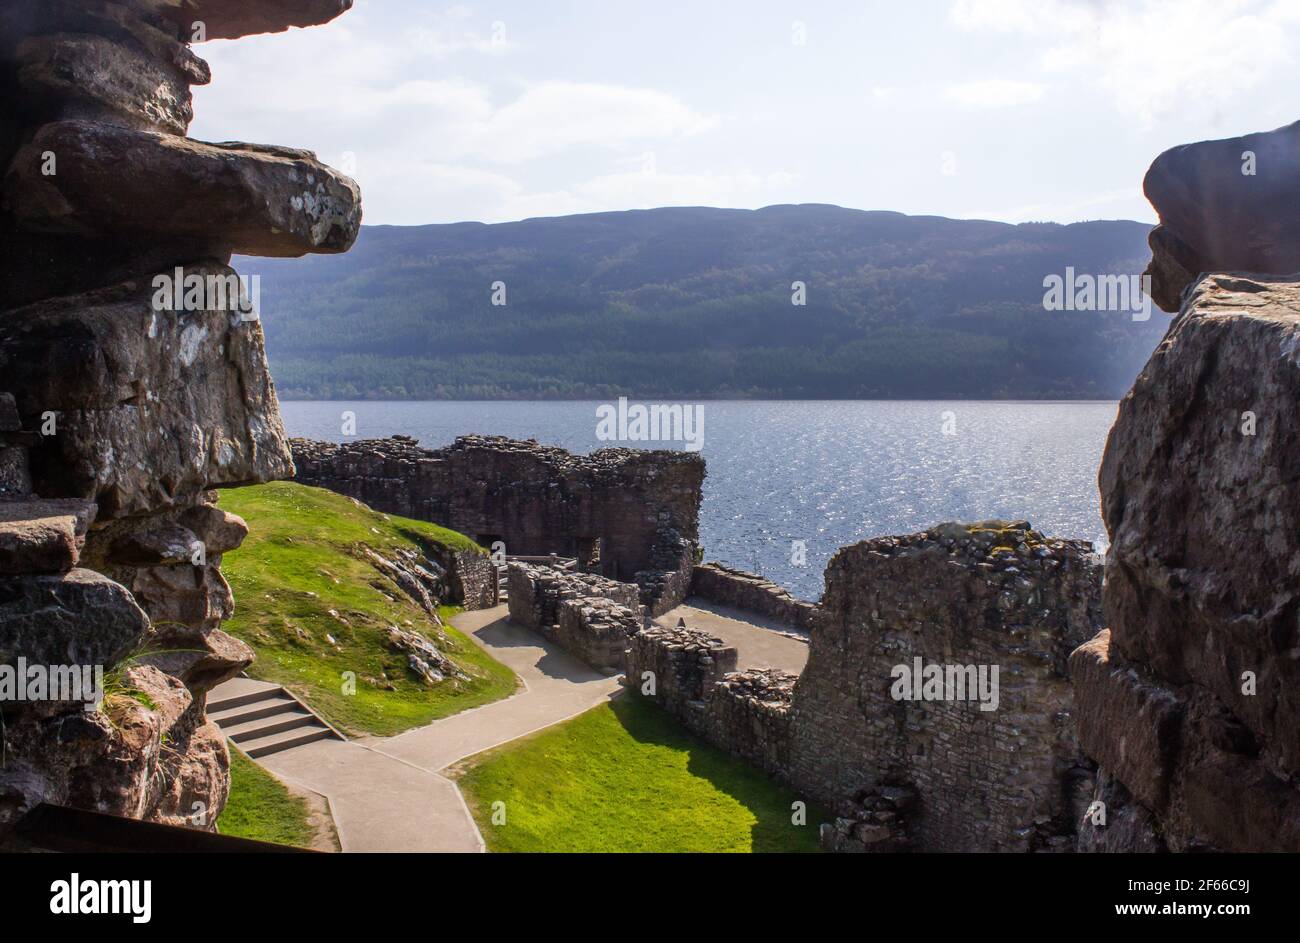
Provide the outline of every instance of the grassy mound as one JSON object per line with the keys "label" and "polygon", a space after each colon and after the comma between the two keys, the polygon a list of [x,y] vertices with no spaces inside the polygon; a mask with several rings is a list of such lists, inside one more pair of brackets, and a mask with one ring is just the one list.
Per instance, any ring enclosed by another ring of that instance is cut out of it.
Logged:
{"label": "grassy mound", "polygon": [[307,800],[290,793],[286,787],[232,744],[230,748],[231,787],[227,804],[217,822],[219,834],[308,848],[314,837]]}
{"label": "grassy mound", "polygon": [[[251,530],[242,547],[223,556],[222,571],[235,592],[235,615],[223,628],[252,646],[258,657],[248,674],[289,687],[337,727],[349,732],[388,735],[513,694],[517,685],[514,673],[448,624],[441,633],[422,609],[366,558],[365,547],[387,557],[409,548],[431,555],[439,547],[463,550],[477,547],[467,537],[435,525],[376,512],[344,496],[288,481],[222,491],[221,507],[244,518]],[[391,625],[426,635],[468,675],[468,680],[450,679],[427,686],[408,668],[406,655],[390,650],[386,634]],[[355,693],[348,693],[347,680],[355,678]]]}
{"label": "grassy mound", "polygon": [[[739,760],[693,736],[652,703],[626,695],[557,726],[467,761],[459,782],[491,851],[614,852],[805,852],[818,850],[817,823],[829,820],[822,809],[809,802],[805,825],[792,825],[792,803],[801,797]],[[505,825],[493,825],[493,805],[504,801]]]}

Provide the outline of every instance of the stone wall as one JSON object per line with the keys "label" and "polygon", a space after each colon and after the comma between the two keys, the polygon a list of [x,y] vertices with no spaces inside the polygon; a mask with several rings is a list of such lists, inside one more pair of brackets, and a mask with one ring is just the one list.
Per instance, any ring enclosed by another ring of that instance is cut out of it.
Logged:
{"label": "stone wall", "polygon": [[[1087,542],[1047,539],[1023,523],[992,522],[974,525],[942,525],[922,534],[874,539],[840,550],[828,565],[821,617],[813,632],[808,663],[795,688],[793,779],[831,802],[860,788],[891,782],[915,787],[923,811],[914,832],[918,848],[934,850],[1027,850],[1061,843],[1053,839],[1073,833],[1073,809],[1066,805],[1062,779],[1084,765],[1074,742],[1067,654],[1101,626],[1100,569]],[[927,664],[998,666],[998,709],[987,711],[971,700],[896,700],[891,693],[891,670],[920,657]]]}
{"label": "stone wall", "polygon": [[583,456],[529,442],[486,436],[464,436],[445,449],[425,449],[407,436],[337,444],[293,439],[292,445],[298,481],[349,495],[379,510],[440,524],[471,536],[485,547],[502,540],[509,556],[559,555],[578,559],[580,568],[642,587],[642,601],[658,614],[677,604],[686,593],[698,539],[698,517],[704,471],[703,459],[691,452],[605,449]]}
{"label": "stone wall", "polygon": [[471,610],[491,608],[498,603],[497,569],[487,554],[470,551],[457,551],[446,555],[446,564],[449,575],[449,591],[442,601],[447,604],[458,605]]}
{"label": "stone wall", "polygon": [[813,603],[793,597],[788,590],[759,576],[715,562],[694,567],[690,594],[719,604],[752,612],[774,619],[803,630],[811,630],[818,609]]}
{"label": "stone wall", "polygon": [[641,629],[641,619],[637,614],[639,591],[636,585],[617,582],[591,574],[569,572],[551,567],[513,562],[506,569],[511,620],[533,629],[598,670],[621,672],[624,668],[624,653],[631,637]]}
{"label": "stone wall", "polygon": [[712,635],[688,628],[653,625],[632,637],[627,655],[626,682],[629,690],[652,700],[697,734],[772,775],[788,779],[790,774],[790,709],[795,676],[773,669],[751,669],[737,673],[738,650]]}
{"label": "stone wall", "polygon": [[250,664],[252,650],[219,629],[234,605],[220,570],[221,556],[244,540],[246,525],[220,509],[214,488],[287,477],[293,467],[264,353],[262,328],[228,265],[233,252],[286,256],[346,250],[360,227],[359,195],[355,184],[301,151],[241,144],[205,144],[185,137],[192,114],[190,87],[208,82],[208,67],[189,47],[194,19],[203,21],[211,38],[325,22],[348,7],[346,1],[266,0],[253,15],[245,0],[192,0],[182,11],[145,0],[12,0],[0,7],[0,163],[3,175],[0,221],[0,664],[103,668],[111,692],[96,711],[58,700],[4,701],[5,762],[0,770],[0,835],[39,801],[70,804],[128,816],[211,829],[227,798],[229,761],[224,739],[205,716],[206,691]]}
{"label": "stone wall", "polygon": [[1177,319],[1122,403],[1108,441],[1100,474],[1104,519],[1112,541],[1106,563],[1105,608],[1109,627],[1072,656],[1080,741],[1110,783],[1094,797],[1106,806],[1108,821],[1080,847],[1120,850],[1300,851],[1300,667],[1295,589],[1300,548],[1300,439],[1295,406],[1300,400],[1300,283],[1294,278],[1208,274],[1193,286]]}
{"label": "stone wall", "polygon": [[[946,524],[917,535],[873,539],[841,550],[828,566],[826,595],[812,632],[808,665],[798,679],[775,672],[732,673],[737,653],[712,637],[686,629],[650,628],[631,639],[626,682],[640,692],[653,676],[653,699],[694,731],[837,810],[837,821],[824,836],[826,846],[844,850],[1006,851],[1069,850],[1095,774],[1075,742],[1067,657],[1100,626],[1100,568],[1086,542],[1047,539],[1024,524],[995,521],[972,525]],[[895,696],[896,667],[914,665],[917,658],[925,664],[998,668],[996,709],[941,691],[935,699],[902,700]],[[907,816],[898,814],[905,793]]]}

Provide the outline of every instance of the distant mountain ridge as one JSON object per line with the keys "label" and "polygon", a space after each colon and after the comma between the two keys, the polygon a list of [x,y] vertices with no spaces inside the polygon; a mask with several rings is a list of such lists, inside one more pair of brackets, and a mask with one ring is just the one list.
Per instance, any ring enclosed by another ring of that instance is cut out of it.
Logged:
{"label": "distant mountain ridge", "polygon": [[[1071,268],[1082,273],[1134,275],[1147,265],[1149,224],[1127,221],[1010,224],[804,204],[750,210],[680,207],[532,219],[501,224],[461,223],[409,227],[365,226],[349,254],[298,259],[239,259],[241,272],[261,275],[261,303],[272,369],[282,398],[504,399],[640,397],[689,398],[1114,398],[1126,390],[1169,323],[1158,311],[1144,323],[1123,312],[1045,311],[1043,279]],[[806,285],[806,305],[791,304],[795,281]],[[492,304],[494,282],[504,285],[505,305]]]}

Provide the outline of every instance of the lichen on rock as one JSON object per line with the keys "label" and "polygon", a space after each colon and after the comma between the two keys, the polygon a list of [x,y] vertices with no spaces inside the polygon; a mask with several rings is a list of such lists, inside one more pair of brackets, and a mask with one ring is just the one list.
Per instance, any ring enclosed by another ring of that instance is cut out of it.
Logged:
{"label": "lichen on rock", "polygon": [[194,304],[158,292],[158,278],[222,287],[239,285],[229,262],[233,251],[282,255],[346,251],[358,233],[360,205],[356,184],[301,150],[244,144],[204,144],[185,137],[192,115],[190,87],[208,82],[211,73],[188,42],[323,23],[350,7],[346,0],[10,0],[0,10],[0,83],[17,96],[0,107],[0,161],[5,198],[0,213],[0,538],[0,664],[99,669],[109,680],[100,706],[54,699],[5,700],[0,791],[0,846],[9,827],[39,802],[66,804],[186,827],[213,829],[230,787],[225,739],[205,715],[206,691],[249,666],[252,650],[219,628],[232,612],[233,596],[220,570],[222,553],[239,546],[248,528],[218,507],[214,488],[286,478],[294,471],[265,357],[261,324],[237,294],[217,292]]}

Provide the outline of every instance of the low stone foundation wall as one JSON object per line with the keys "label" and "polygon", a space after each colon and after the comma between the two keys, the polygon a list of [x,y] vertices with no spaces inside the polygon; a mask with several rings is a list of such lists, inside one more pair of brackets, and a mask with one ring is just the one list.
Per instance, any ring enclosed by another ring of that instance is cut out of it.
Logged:
{"label": "low stone foundation wall", "polygon": [[695,547],[693,543],[675,537],[671,534],[660,534],[659,539],[659,548],[652,559],[657,568],[636,572],[635,581],[640,588],[640,601],[642,606],[649,608],[652,616],[657,617],[680,605],[690,594],[694,564]]}
{"label": "low stone foundation wall", "polygon": [[654,701],[696,734],[778,778],[788,778],[790,766],[790,712],[795,676],[772,669],[753,669],[736,673],[738,651],[715,637],[696,630],[655,626],[632,637],[627,656],[627,683],[631,690]]}
{"label": "low stone foundation wall", "polygon": [[565,599],[560,602],[557,624],[552,629],[551,638],[564,649],[598,670],[615,673],[624,671],[625,653],[630,639],[641,627],[635,611],[599,597],[580,597],[575,599]]}
{"label": "low stone foundation wall", "polygon": [[655,625],[638,633],[630,640],[626,668],[627,683],[633,689],[649,697],[699,735],[708,736],[709,726],[704,714],[705,702],[715,684],[737,667],[738,651],[724,644],[721,640],[700,631],[682,628],[668,628]]}
{"label": "low stone foundation wall", "polygon": [[497,570],[490,557],[486,554],[470,550],[451,553],[448,571],[450,595],[444,602],[460,605],[469,610],[486,609],[497,605],[498,599]]}
{"label": "low stone foundation wall", "polygon": [[641,618],[638,614],[639,587],[589,574],[570,572],[544,566],[515,562],[506,569],[511,620],[536,631],[598,670],[621,672],[624,666],[624,653],[631,637],[641,629]]}
{"label": "low stone foundation wall", "polygon": [[795,597],[782,587],[760,576],[713,562],[695,567],[689,594],[723,605],[752,612],[775,619],[802,630],[810,630],[817,615],[817,605]]}
{"label": "low stone foundation wall", "polygon": [[790,768],[790,736],[791,706],[796,676],[776,669],[751,669],[726,675],[706,692],[705,737],[715,744],[725,744],[726,749],[766,772],[780,778],[786,777]]}

